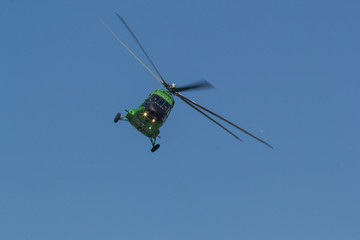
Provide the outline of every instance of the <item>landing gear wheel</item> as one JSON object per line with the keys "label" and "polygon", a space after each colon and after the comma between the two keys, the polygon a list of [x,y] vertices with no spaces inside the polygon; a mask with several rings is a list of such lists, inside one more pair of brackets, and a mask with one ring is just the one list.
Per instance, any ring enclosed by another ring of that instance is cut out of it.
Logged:
{"label": "landing gear wheel", "polygon": [[160,146],[160,144],[157,144],[154,146],[153,147],[151,150],[151,152],[155,152]]}
{"label": "landing gear wheel", "polygon": [[121,114],[119,113],[117,113],[114,119],[115,124],[116,123],[120,120]]}

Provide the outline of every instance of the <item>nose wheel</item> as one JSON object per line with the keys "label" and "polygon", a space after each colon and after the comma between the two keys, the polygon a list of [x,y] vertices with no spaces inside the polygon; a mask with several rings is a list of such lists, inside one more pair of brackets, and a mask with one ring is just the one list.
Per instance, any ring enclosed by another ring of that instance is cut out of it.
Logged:
{"label": "nose wheel", "polygon": [[155,152],[158,148],[159,150],[160,144],[155,144],[156,140],[156,137],[152,138],[153,137],[150,137],[150,141],[151,141],[153,148],[152,146],[151,152]]}
{"label": "nose wheel", "polygon": [[151,150],[151,152],[155,152],[160,146],[160,144],[156,144],[156,146],[155,144]]}

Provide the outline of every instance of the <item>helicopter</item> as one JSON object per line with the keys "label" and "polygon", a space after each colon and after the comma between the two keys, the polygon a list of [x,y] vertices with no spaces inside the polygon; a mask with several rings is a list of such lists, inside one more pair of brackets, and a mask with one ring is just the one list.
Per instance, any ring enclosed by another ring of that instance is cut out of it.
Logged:
{"label": "helicopter", "polygon": [[136,42],[157,74],[156,74],[137,56],[130,49],[110,28],[99,15],[96,14],[99,19],[102,23],[115,37],[128,52],[132,54],[135,59],[147,69],[150,73],[166,90],[162,89],[156,89],[135,109],[125,110],[127,115],[123,116],[118,112],[114,119],[115,124],[119,121],[127,121],[141,133],[150,139],[152,145],[151,152],[155,152],[160,146],[160,144],[156,144],[156,140],[160,137],[160,128],[166,121],[175,103],[173,95],[175,96],[219,126],[240,141],[242,141],[239,137],[225,127],[208,114],[210,114],[222,120],[245,133],[259,141],[272,149],[274,149],[270,144],[219,115],[179,93],[181,92],[198,89],[213,88],[213,87],[208,81],[204,80],[180,87],[177,87],[175,83],[170,84],[166,82],[152,61],[140,42],[137,38],[124,19],[119,14],[115,13]]}

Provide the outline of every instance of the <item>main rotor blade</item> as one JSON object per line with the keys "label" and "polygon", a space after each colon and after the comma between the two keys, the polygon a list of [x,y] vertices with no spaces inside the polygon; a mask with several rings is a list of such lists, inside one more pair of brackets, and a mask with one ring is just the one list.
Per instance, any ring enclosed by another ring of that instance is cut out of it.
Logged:
{"label": "main rotor blade", "polygon": [[163,80],[162,80],[144,63],[137,57],[125,43],[117,36],[105,22],[95,11],[95,14],[99,19],[104,26],[112,33],[115,37],[123,46],[127,50],[132,54],[135,59],[147,69],[154,78],[162,84],[164,85],[164,84]]}
{"label": "main rotor blade", "polygon": [[191,103],[196,106],[219,118],[231,125],[235,127],[252,137],[261,142],[269,147],[273,149],[273,148],[270,144],[263,140],[259,138],[242,128],[238,126],[226,119],[208,109],[195,102],[190,99],[187,98],[179,93],[175,93],[175,95],[182,99],[184,102],[185,100],[190,103]]}
{"label": "main rotor blade", "polygon": [[241,139],[229,130],[212,118],[202,111],[196,107],[190,102],[185,99],[180,95],[181,96],[177,96],[187,104],[193,108],[197,111],[204,115],[206,117],[218,125],[233,136],[240,141],[242,141]]}
{"label": "main rotor blade", "polygon": [[168,85],[160,73],[155,66],[147,53],[135,35],[126,22],[118,13],[115,13],[120,20],[124,25],[132,36],[147,58],[155,70],[160,77],[163,82],[162,84],[163,84],[167,89]]}
{"label": "main rotor blade", "polygon": [[198,82],[197,82],[187,85],[179,87],[176,87],[172,89],[173,91],[178,92],[186,91],[190,90],[206,88],[214,88],[214,86],[209,82],[205,80],[203,80]]}

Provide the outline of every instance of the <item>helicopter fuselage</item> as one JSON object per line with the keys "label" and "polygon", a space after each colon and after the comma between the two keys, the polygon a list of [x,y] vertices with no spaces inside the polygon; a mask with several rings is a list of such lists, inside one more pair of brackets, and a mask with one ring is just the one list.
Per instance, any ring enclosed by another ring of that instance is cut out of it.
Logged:
{"label": "helicopter fuselage", "polygon": [[161,89],[156,89],[142,102],[138,108],[134,109],[130,109],[127,113],[125,117],[136,129],[146,136],[152,138],[156,138],[160,133],[159,129],[164,123],[168,117],[175,103],[173,96],[168,91]]}

